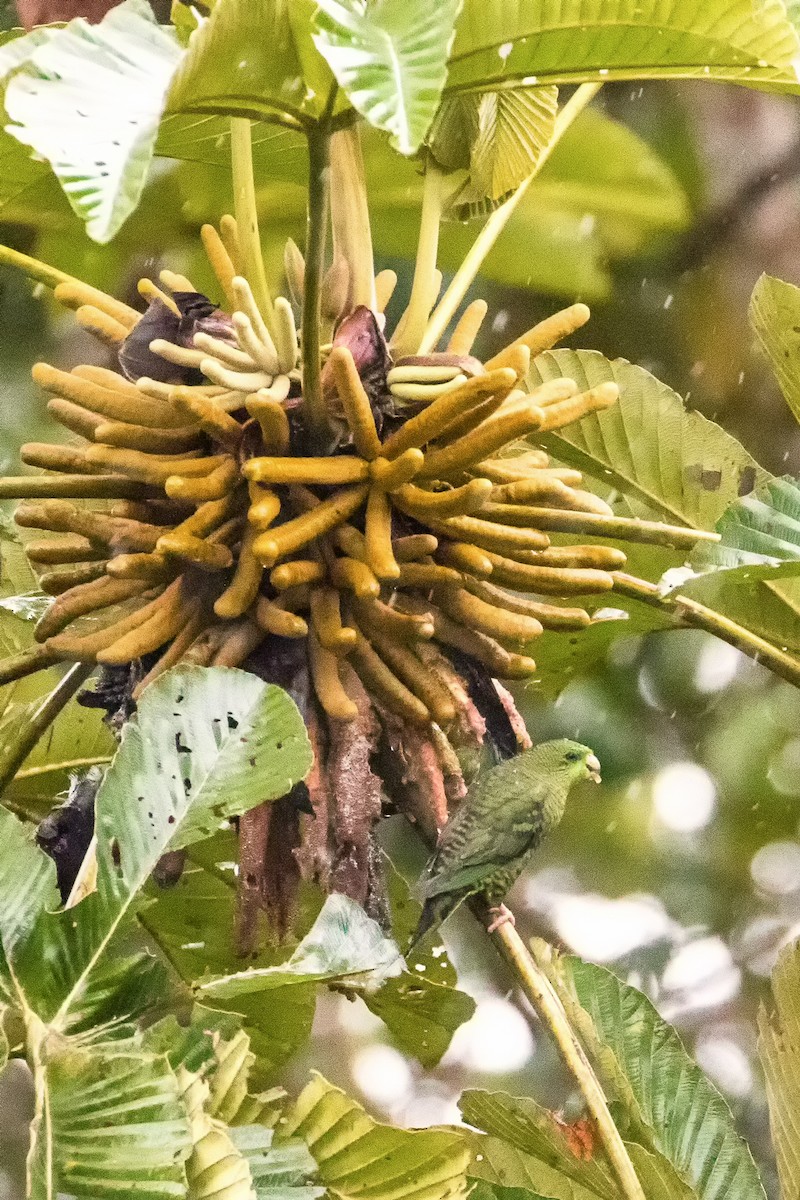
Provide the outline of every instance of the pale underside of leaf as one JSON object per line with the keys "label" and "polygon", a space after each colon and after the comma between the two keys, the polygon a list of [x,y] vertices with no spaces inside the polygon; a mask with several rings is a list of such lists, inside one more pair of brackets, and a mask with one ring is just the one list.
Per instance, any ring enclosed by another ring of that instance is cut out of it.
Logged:
{"label": "pale underside of leaf", "polygon": [[763,274],[755,286],[750,302],[749,313],[750,322],[774,372],[784,397],[796,419],[800,422],[800,289],[792,284]]}
{"label": "pale underside of leaf", "polygon": [[772,976],[772,988],[776,1011],[769,1013],[762,1007],[759,1013],[759,1053],[765,1076],[772,1140],[776,1156],[782,1196],[787,1199],[800,1194],[800,956],[796,942],[782,950]]}
{"label": "pale underside of leaf", "polygon": [[89,235],[98,242],[108,242],[139,202],[146,181],[166,92],[183,50],[172,32],[156,24],[146,0],[126,0],[95,27],[78,18],[64,29],[53,31],[8,84],[5,101],[12,123],[8,130],[50,162],[75,212],[85,221]]}

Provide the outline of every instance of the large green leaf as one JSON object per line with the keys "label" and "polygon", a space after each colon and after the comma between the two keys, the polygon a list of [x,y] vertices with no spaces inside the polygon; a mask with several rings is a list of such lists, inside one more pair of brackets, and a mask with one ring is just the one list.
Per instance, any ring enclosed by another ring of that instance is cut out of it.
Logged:
{"label": "large green leaf", "polygon": [[705,544],[695,550],[692,561],[702,569],[708,566],[737,571],[746,578],[758,577],[759,567],[763,578],[774,577],[782,572],[788,574],[800,571],[800,486],[790,478],[769,480],[756,493],[735,502],[723,513],[716,526],[721,542]]}
{"label": "large green leaf", "polygon": [[762,274],[755,287],[750,302],[749,315],[751,324],[775,374],[785,399],[797,419],[800,420],[800,289],[790,283]]}
{"label": "large green leaf", "polygon": [[747,1144],[739,1135],[726,1102],[687,1053],[675,1031],[661,1019],[649,999],[604,968],[570,957],[553,959],[547,968],[568,1005],[568,1013],[596,1060],[596,1065],[607,1092],[622,1106],[630,1126],[626,1137],[662,1154],[701,1200],[764,1200],[765,1193]]}
{"label": "large green leaf", "polygon": [[96,800],[97,890],[72,911],[41,916],[18,960],[18,967],[37,1013],[58,1026],[76,1019],[95,971],[162,853],[211,835],[224,819],[264,801],[284,795],[308,771],[312,755],[299,712],[285,692],[243,671],[221,668],[182,667],[167,673],[142,694],[137,721],[128,725],[119,751],[106,775]]}
{"label": "large green leaf", "polygon": [[465,0],[450,61],[447,89],[485,90],[523,80],[527,83],[565,83],[609,79],[702,77],[761,83],[781,82],[797,87],[796,65],[800,42],[781,2],[774,0],[756,4],[749,0],[670,0],[618,0],[613,4],[599,4],[594,0],[496,0]]}
{"label": "large green leaf", "polygon": [[0,857],[0,997],[10,1002],[15,996],[14,982],[8,964],[13,958],[17,945],[25,940],[36,921],[47,907],[55,907],[58,901],[54,865],[35,845],[32,829],[26,827],[5,808],[0,807],[0,843],[4,849]]}
{"label": "large green leaf", "polygon": [[461,94],[444,100],[439,109],[430,139],[431,152],[442,167],[448,170],[462,169],[468,172],[468,179],[455,198],[456,211],[462,218],[470,214],[470,205],[486,201],[491,205],[498,202],[530,175],[552,136],[556,116],[558,92],[554,87],[541,88],[519,87],[507,91]]}
{"label": "large green leaf", "polygon": [[775,1007],[770,1014],[762,1007],[759,1013],[759,1052],[765,1076],[770,1116],[770,1125],[780,1180],[782,1197],[787,1200],[800,1194],[800,956],[798,944],[793,943],[782,950],[772,976],[772,989]]}
{"label": "large green leaf", "polygon": [[[311,39],[311,18],[315,8],[314,0],[217,0],[210,16],[192,38],[189,50],[175,77],[167,102],[167,112],[239,115],[291,123],[317,120],[325,110],[336,84],[324,59],[316,50]],[[333,106],[334,114],[349,107],[343,93]]]}
{"label": "large green leaf", "polygon": [[221,999],[230,1001],[241,995],[296,986],[337,981],[377,984],[385,977],[398,974],[402,968],[402,959],[395,943],[384,935],[379,925],[366,914],[361,906],[345,895],[334,893],[328,897],[315,923],[287,961],[270,967],[256,968],[201,980],[196,985],[197,998],[206,1003]]}
{"label": "large green leaf", "polygon": [[469,1143],[459,1131],[446,1129],[411,1131],[379,1124],[371,1119],[361,1106],[315,1072],[312,1080],[303,1091],[281,1125],[280,1138],[301,1137],[318,1164],[320,1181],[338,1197],[367,1197],[371,1200],[424,1200],[453,1200],[466,1194],[467,1182],[465,1173],[470,1157]]}
{"label": "large green leaf", "polygon": [[231,1128],[228,1132],[233,1144],[243,1157],[249,1168],[256,1195],[256,1200],[317,1200],[325,1194],[326,1189],[315,1185],[313,1181],[316,1174],[316,1163],[305,1144],[299,1140],[275,1144],[273,1131],[257,1125]]}
{"label": "large green leaf", "polygon": [[407,156],[418,149],[434,118],[446,77],[446,60],[454,35],[454,24],[462,0],[441,0],[433,5],[427,0],[379,0],[367,6],[362,0],[318,0],[314,41],[357,111],[374,125],[391,133],[394,147]]}
{"label": "large green leaf", "polygon": [[699,413],[689,412],[678,394],[644,370],[621,359],[611,361],[595,351],[554,350],[538,356],[530,370],[533,384],[561,376],[575,379],[583,390],[611,380],[620,386],[620,401],[606,411],[595,413],[540,441],[557,459],[580,468],[603,483],[622,492],[636,514],[655,514],[667,521],[709,531],[729,505],[768,477],[736,439]]}
{"label": "large green leaf", "polygon": [[53,1200],[57,1194],[66,1193],[80,1200],[120,1200],[145,1195],[157,1200],[185,1197],[186,1189],[183,1163],[190,1150],[189,1127],[176,1079],[165,1057],[130,1052],[104,1053],[69,1046],[61,1049],[43,1047],[34,1068],[37,1079],[37,1103],[29,1161],[29,1200]]}
{"label": "large green leaf", "polygon": [[158,25],[146,0],[125,0],[94,27],[79,18],[63,29],[52,31],[7,85],[5,101],[13,135],[50,162],[75,212],[86,222],[87,232],[95,241],[108,242],[140,201],[151,161],[165,96],[182,51],[172,31]]}

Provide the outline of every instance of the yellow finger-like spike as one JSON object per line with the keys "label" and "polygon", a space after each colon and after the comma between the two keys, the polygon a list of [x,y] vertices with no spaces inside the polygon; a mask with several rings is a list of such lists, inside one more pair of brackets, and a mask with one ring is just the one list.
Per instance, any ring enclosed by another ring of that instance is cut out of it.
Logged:
{"label": "yellow finger-like spike", "polygon": [[310,542],[328,532],[347,519],[364,503],[368,488],[361,486],[342,490],[316,505],[313,509],[259,536],[254,545],[254,552],[264,565],[271,568],[278,559],[292,554]]}
{"label": "yellow finger-like spike", "polygon": [[277,367],[278,358],[273,339],[265,323],[248,281],[243,276],[236,276],[233,280],[233,288],[236,301],[236,308],[249,318],[254,333],[259,342],[274,360]]}
{"label": "yellow finger-like spike", "polygon": [[167,361],[181,367],[185,367],[199,370],[207,354],[199,350],[177,345],[164,339],[157,338],[150,342],[149,349]]}
{"label": "yellow finger-like spike", "polygon": [[98,427],[104,423],[104,418],[79,405],[59,397],[52,397],[47,404],[47,409],[54,419],[66,428],[90,441],[94,440],[95,433]]}
{"label": "yellow finger-like spike", "polygon": [[493,580],[497,583],[520,591],[559,595],[603,593],[613,588],[613,579],[608,572],[596,569],[536,567],[518,563],[493,553],[489,552],[493,567]]}
{"label": "yellow finger-like spike", "polygon": [[71,589],[61,594],[46,611],[35,626],[34,637],[39,642],[44,642],[59,632],[78,617],[121,602],[146,590],[148,586],[146,582],[134,580],[120,580],[105,576]]}
{"label": "yellow finger-like spike", "polygon": [[258,457],[249,459],[243,468],[243,474],[247,479],[266,484],[285,484],[296,483],[318,485],[330,485],[360,483],[369,477],[369,464],[362,458],[341,455],[327,458],[273,457]]}
{"label": "yellow finger-like spike", "polygon": [[444,645],[449,645],[460,650],[488,667],[492,675],[502,678],[523,678],[535,674],[536,666],[534,660],[527,657],[509,653],[496,640],[477,630],[468,629],[447,617],[441,610],[432,606],[432,610],[437,640]]}
{"label": "yellow finger-like spike", "polygon": [[282,592],[302,585],[313,584],[321,581],[325,575],[325,568],[321,562],[312,560],[293,560],[273,568],[270,575],[270,582],[276,590]]}
{"label": "yellow finger-like spike", "polygon": [[172,427],[184,424],[184,418],[175,412],[171,420],[169,407],[139,394],[134,390],[121,387],[114,389],[92,381],[75,372],[63,372],[45,363],[36,363],[31,372],[33,380],[46,391],[79,405],[110,420],[165,427]]}
{"label": "yellow finger-like spike", "polygon": [[495,551],[500,554],[514,553],[523,550],[532,550],[543,549],[549,546],[549,539],[545,533],[533,528],[519,528],[482,519],[481,517],[456,517],[441,521],[430,519],[427,522],[435,532],[443,534],[455,540],[467,542],[487,551]]}
{"label": "yellow finger-like spike", "polygon": [[459,319],[447,345],[447,353],[457,355],[469,355],[473,345],[488,310],[488,304],[483,299],[476,299],[467,306]]}
{"label": "yellow finger-like spike", "polygon": [[416,561],[434,554],[438,547],[438,539],[431,534],[415,534],[393,539],[392,546],[394,556],[399,563]]}
{"label": "yellow finger-like spike", "polygon": [[492,488],[491,481],[484,479],[473,479],[467,484],[440,491],[431,491],[417,487],[413,484],[406,484],[392,493],[393,502],[404,512],[424,522],[431,515],[441,519],[456,516],[468,516],[480,510],[490,495]]}
{"label": "yellow finger-like spike", "polygon": [[244,393],[251,393],[270,386],[273,377],[261,370],[241,371],[224,365],[215,358],[207,357],[202,360],[200,368],[204,374],[215,383],[223,387]]}
{"label": "yellow finger-like spike", "polygon": [[58,284],[54,290],[54,297],[57,302],[74,309],[87,305],[94,306],[130,330],[138,323],[141,315],[134,309],[99,290],[76,279]]}
{"label": "yellow finger-like spike", "polygon": [[196,292],[197,290],[194,285],[185,275],[174,272],[168,269],[162,269],[159,273],[159,279],[171,292]]}
{"label": "yellow finger-like spike", "polygon": [[174,394],[174,404],[183,411],[189,420],[194,420],[210,437],[235,453],[241,444],[242,434],[242,426],[225,412],[215,405],[212,399],[194,394],[188,388],[176,387]]}
{"label": "yellow finger-like spike", "polygon": [[85,456],[85,448],[46,443],[25,443],[20,450],[20,458],[23,463],[51,471],[73,474],[88,473]]}
{"label": "yellow finger-like spike", "polygon": [[106,561],[80,563],[64,567],[55,571],[42,573],[39,578],[39,586],[45,594],[53,596],[60,595],[73,588],[100,578],[106,574]]}
{"label": "yellow finger-like spike", "polygon": [[182,585],[183,581],[179,578],[154,602],[153,610],[148,618],[107,647],[98,651],[96,661],[111,665],[120,665],[132,662],[158,649],[176,635],[192,616],[193,612],[187,605]]}
{"label": "yellow finger-like spike", "polygon": [[59,533],[78,534],[104,546],[113,553],[153,550],[163,531],[162,526],[148,525],[138,521],[112,517],[107,514],[76,506],[61,500],[47,500],[38,504],[21,504],[14,513],[16,523],[21,527],[43,529]]}
{"label": "yellow finger-like spike", "polygon": [[401,564],[397,585],[402,588],[419,588],[425,590],[435,587],[458,587],[462,585],[463,581],[461,573],[449,567],[437,565],[430,562],[426,563],[411,562]]}
{"label": "yellow finger-like spike", "polygon": [[513,504],[524,505],[531,502],[535,503],[540,502],[544,505],[558,501],[568,502],[572,489],[559,479],[548,477],[540,478],[527,478],[511,483],[495,485],[489,498],[490,502],[497,504]]}
{"label": "yellow finger-like spike", "polygon": [[508,611],[490,604],[465,589],[440,589],[435,594],[435,599],[440,608],[450,617],[471,630],[477,630],[493,638],[505,647],[519,650],[530,640],[541,635],[544,629],[541,623],[534,617]]}
{"label": "yellow finger-like spike", "polygon": [[463,471],[507,444],[539,430],[544,412],[532,403],[526,403],[510,413],[498,412],[463,437],[440,450],[428,451],[422,473],[427,477],[446,479]]}
{"label": "yellow finger-like spike", "polygon": [[158,287],[153,281],[148,278],[141,278],[137,284],[137,290],[140,296],[149,303],[154,300],[158,300],[163,304],[176,316],[180,316],[180,311],[177,305],[170,295]]}
{"label": "yellow finger-like spike", "polygon": [[25,545],[26,557],[33,563],[51,565],[81,562],[89,560],[102,560],[106,558],[105,549],[99,547],[83,537],[69,536],[27,541]]}
{"label": "yellow finger-like spike", "polygon": [[392,580],[400,577],[400,568],[395,559],[392,547],[392,513],[390,504],[386,493],[374,487],[368,494],[365,524],[366,563],[379,580]]}
{"label": "yellow finger-like spike", "polygon": [[187,605],[186,614],[186,623],[169,645],[164,653],[136,686],[131,694],[137,702],[145,688],[172,667],[178,664],[207,624],[207,614],[203,611],[202,602],[198,600],[193,606]]}
{"label": "yellow finger-like spike", "polygon": [[344,523],[332,531],[331,538],[335,545],[347,555],[359,561],[366,562],[366,541],[363,533],[350,524]]}
{"label": "yellow finger-like spike", "polygon": [[168,429],[160,429],[123,422],[101,421],[95,428],[94,436],[96,441],[121,449],[134,449],[147,453],[164,454],[173,454],[194,449],[199,447],[199,430],[195,427]]}
{"label": "yellow finger-like spike", "polygon": [[137,553],[116,555],[108,564],[108,574],[116,578],[137,579],[143,579],[158,582],[170,579],[174,576],[179,568],[168,556],[158,551],[146,553]]}
{"label": "yellow finger-like spike", "polygon": [[259,625],[265,632],[288,638],[303,638],[308,636],[309,632],[308,624],[302,617],[281,607],[279,603],[268,599],[262,595],[257,601],[256,610],[256,618]]}
{"label": "yellow finger-like spike", "polygon": [[290,304],[283,296],[275,299],[275,342],[279,365],[281,372],[287,374],[294,369],[297,363],[298,349],[297,332],[292,309]]}
{"label": "yellow finger-like spike", "polygon": [[570,545],[568,546],[552,546],[545,550],[520,553],[516,560],[534,566],[592,568],[606,570],[613,570],[622,567],[626,561],[626,554],[618,548],[600,545]]}
{"label": "yellow finger-like spike", "polygon": [[317,638],[312,628],[308,636],[308,649],[310,669],[316,694],[324,711],[333,719],[348,721],[355,719],[358,714],[358,707],[347,694],[342,684],[339,672],[339,660],[337,656],[324,648]]}
{"label": "yellow finger-like spike", "polygon": [[370,640],[375,650],[394,673],[425,706],[438,724],[445,727],[451,724],[456,716],[456,707],[452,694],[420,660],[409,647],[371,629]]}
{"label": "yellow finger-like spike", "polygon": [[223,463],[206,475],[186,475],[181,469],[181,474],[171,474],[164,483],[164,488],[168,496],[177,500],[184,500],[197,503],[209,500],[217,500],[222,498],[235,487],[239,477],[238,465],[234,459],[227,457]]}
{"label": "yellow finger-like spike", "polygon": [[412,448],[405,451],[392,461],[382,456],[375,459],[370,463],[370,479],[374,486],[384,491],[392,491],[413,479],[420,471],[424,463],[424,455],[421,449]]}
{"label": "yellow finger-like spike", "polygon": [[340,607],[340,593],[333,587],[315,587],[311,590],[310,605],[312,625],[322,646],[332,652],[340,655],[349,653],[356,643],[356,633],[353,628],[342,623]]}
{"label": "yellow finger-like spike", "polygon": [[222,525],[232,513],[236,505],[236,497],[232,492],[222,498],[206,502],[202,504],[188,517],[176,527],[176,532],[202,538],[206,537]]}
{"label": "yellow finger-like spike", "polygon": [[[69,630],[48,639],[46,646],[58,659],[71,659],[77,661],[95,661],[99,651],[113,644],[126,633],[139,627],[155,611],[156,603],[164,591],[163,585],[147,589],[128,603],[134,606],[125,616],[87,634],[80,634]],[[180,581],[175,581],[170,587],[176,588]]]}
{"label": "yellow finger-like spike", "polygon": [[584,628],[591,624],[591,616],[581,608],[563,606],[534,601],[486,582],[468,577],[465,581],[466,589],[488,604],[534,618],[546,629],[565,630],[576,630]]}
{"label": "yellow finger-like spike", "polygon": [[157,543],[157,550],[163,554],[181,559],[208,571],[217,571],[229,568],[233,562],[233,556],[229,547],[174,530],[161,536]]}
{"label": "yellow finger-like spike", "polygon": [[220,236],[230,260],[237,270],[241,267],[242,259],[240,247],[238,224],[234,216],[230,214],[225,214],[220,217],[219,226]]}
{"label": "yellow finger-like spike", "polygon": [[283,455],[288,451],[290,440],[290,427],[285,411],[279,400],[265,396],[263,391],[247,397],[245,404],[248,413],[258,421],[261,428],[265,449],[276,455]]}
{"label": "yellow finger-like spike", "polygon": [[581,328],[590,319],[590,311],[585,304],[578,303],[556,313],[540,322],[503,350],[486,364],[487,370],[505,364],[505,356],[519,344],[526,345],[533,357],[551,348],[565,337]]}
{"label": "yellow finger-like spike", "polygon": [[377,598],[380,593],[380,584],[368,566],[360,560],[348,557],[334,558],[330,566],[330,578],[334,586],[343,590],[352,591],[356,597],[363,599]]}
{"label": "yellow finger-like spike", "polygon": [[223,364],[235,372],[252,372],[258,367],[251,356],[236,346],[225,340],[217,338],[207,333],[200,331],[194,335],[194,344],[197,349],[205,352],[205,357],[211,357],[219,364]]}
{"label": "yellow finger-like spike", "polygon": [[225,633],[208,665],[216,667],[239,667],[264,640],[265,632],[257,622],[247,617],[226,626]]}
{"label": "yellow finger-like spike", "polygon": [[459,572],[465,572],[479,578],[484,578],[490,576],[493,570],[491,561],[482,549],[468,543],[442,540],[437,555],[437,561],[442,565],[451,567]]}
{"label": "yellow finger-like spike", "polygon": [[251,526],[247,526],[239,549],[235,572],[231,583],[214,604],[214,611],[219,618],[232,619],[242,616],[256,600],[259,590],[263,573],[263,565],[253,556],[252,547],[257,531]]}
{"label": "yellow finger-like spike", "polygon": [[97,473],[109,471],[156,485],[162,485],[166,479],[180,469],[186,476],[205,476],[225,462],[225,456],[192,457],[191,452],[184,456],[160,455],[96,444],[86,447],[82,453],[88,472]]}
{"label": "yellow finger-like spike", "polygon": [[572,423],[593,412],[605,410],[615,404],[619,397],[619,387],[614,383],[608,382],[570,398],[548,405],[538,432],[545,433]]}
{"label": "yellow finger-like spike", "polygon": [[92,305],[82,305],[75,313],[78,324],[107,345],[116,348],[128,336],[129,328],[111,316]]}
{"label": "yellow finger-like spike", "polygon": [[237,273],[233,263],[221,237],[214,226],[210,224],[204,224],[200,231],[202,243],[209,262],[231,308],[235,307],[235,295],[233,287],[233,280]]}
{"label": "yellow finger-like spike", "polygon": [[503,369],[472,377],[453,390],[435,400],[424,410],[406,422],[383,443],[383,455],[388,458],[395,458],[409,448],[421,447],[438,437],[448,425],[462,414],[489,397],[499,393],[506,395],[514,386],[517,378],[511,369]]}
{"label": "yellow finger-like spike", "polygon": [[252,360],[256,366],[268,374],[274,376],[279,375],[280,369],[277,354],[271,339],[267,334],[268,340],[261,340],[257,334],[250,316],[244,312],[237,311],[233,315],[233,321],[239,343],[243,350]]}
{"label": "yellow finger-like spike", "polygon": [[375,276],[375,289],[377,306],[377,310],[380,314],[384,312],[394,292],[397,282],[397,273],[389,269],[384,269]]}
{"label": "yellow finger-like spike", "polygon": [[369,630],[383,630],[386,635],[403,642],[426,641],[433,637],[434,627],[430,615],[423,610],[418,613],[410,613],[402,611],[378,599],[354,600],[352,607],[361,626]]}
{"label": "yellow finger-like spike", "polygon": [[494,483],[501,484],[512,483],[528,477],[538,477],[539,471],[547,469],[549,461],[549,457],[544,451],[536,450],[500,459],[488,459],[476,464],[473,468],[479,476],[490,478]]}
{"label": "yellow finger-like spike", "polygon": [[280,498],[270,489],[261,485],[251,482],[248,487],[251,504],[248,509],[248,521],[260,530],[268,529],[277,517],[281,508]]}
{"label": "yellow finger-like spike", "polygon": [[362,635],[358,633],[355,647],[352,653],[353,664],[358,674],[367,686],[386,707],[395,712],[404,719],[416,724],[429,724],[430,714],[425,704],[406,687],[376,653]]}
{"label": "yellow finger-like spike", "polygon": [[334,347],[328,360],[351,433],[357,453],[366,459],[371,461],[381,455],[381,445],[376,428],[371,403],[362,383],[351,353],[347,347]]}

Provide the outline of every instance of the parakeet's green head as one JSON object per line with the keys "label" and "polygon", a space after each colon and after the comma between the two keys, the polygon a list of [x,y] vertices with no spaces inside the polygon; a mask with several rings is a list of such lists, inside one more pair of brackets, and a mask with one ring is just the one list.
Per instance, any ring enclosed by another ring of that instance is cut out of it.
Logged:
{"label": "parakeet's green head", "polygon": [[595,754],[589,747],[568,739],[556,739],[539,744],[527,752],[530,757],[531,766],[552,778],[561,780],[567,788],[585,779],[600,783],[600,763]]}

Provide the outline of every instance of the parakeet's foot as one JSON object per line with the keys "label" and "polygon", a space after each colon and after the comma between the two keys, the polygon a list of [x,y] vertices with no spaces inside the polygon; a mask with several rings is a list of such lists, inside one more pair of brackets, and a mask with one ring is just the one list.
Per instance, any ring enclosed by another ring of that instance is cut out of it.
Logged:
{"label": "parakeet's foot", "polygon": [[504,924],[509,923],[515,927],[515,916],[511,910],[501,903],[499,906],[491,907],[488,911],[496,917],[487,928],[487,932],[491,934]]}

